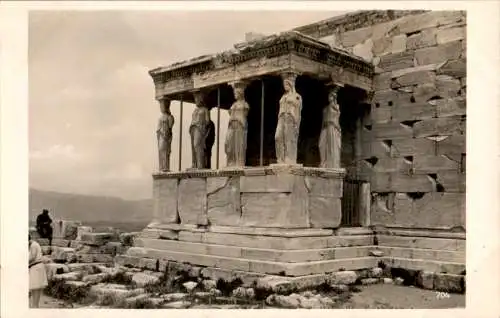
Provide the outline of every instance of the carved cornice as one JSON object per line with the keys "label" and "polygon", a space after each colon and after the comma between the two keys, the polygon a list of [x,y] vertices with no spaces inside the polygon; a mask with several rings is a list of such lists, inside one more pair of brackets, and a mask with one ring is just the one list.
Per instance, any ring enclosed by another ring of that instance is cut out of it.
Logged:
{"label": "carved cornice", "polygon": [[324,43],[308,37],[297,32],[286,32],[281,34],[272,36],[244,45],[239,45],[237,49],[220,53],[209,57],[205,56],[185,62],[175,64],[169,67],[153,69],[149,72],[156,86],[174,79],[189,78],[194,74],[198,74],[218,69],[222,69],[230,67],[252,60],[262,58],[271,58],[293,54],[302,57],[330,66],[336,66],[348,69],[358,74],[371,78],[374,73],[374,69],[373,65],[350,53],[339,49],[333,49]]}
{"label": "carved cornice", "polygon": [[297,166],[299,167],[292,166],[285,168],[279,168],[267,166],[265,167],[250,167],[230,169],[211,170],[203,169],[195,169],[178,172],[162,172],[153,174],[153,179],[176,179],[197,178],[220,177],[250,176],[261,175],[275,175],[281,173],[288,173],[293,175],[322,177],[327,178],[338,178],[343,179],[347,173],[344,168],[332,169]]}

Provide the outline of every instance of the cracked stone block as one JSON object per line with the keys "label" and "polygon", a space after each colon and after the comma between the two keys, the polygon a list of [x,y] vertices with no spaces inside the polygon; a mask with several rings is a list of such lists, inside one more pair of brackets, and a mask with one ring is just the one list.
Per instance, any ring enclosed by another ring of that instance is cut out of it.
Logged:
{"label": "cracked stone block", "polygon": [[221,178],[207,178],[207,188],[208,198],[207,205],[208,207],[207,214],[211,225],[239,226],[241,214],[240,199],[240,189],[239,191],[240,182],[238,178],[228,178],[225,177]]}
{"label": "cracked stone block", "polygon": [[465,39],[466,35],[466,28],[464,27],[444,27],[446,28],[441,28],[437,30],[436,37],[437,44],[444,44],[450,42],[461,40]]}

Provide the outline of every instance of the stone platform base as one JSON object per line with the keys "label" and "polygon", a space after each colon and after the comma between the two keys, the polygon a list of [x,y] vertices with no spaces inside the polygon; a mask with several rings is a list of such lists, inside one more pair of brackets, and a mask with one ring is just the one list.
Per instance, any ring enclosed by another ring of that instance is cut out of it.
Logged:
{"label": "stone platform base", "polygon": [[331,230],[325,229],[298,229],[292,230],[257,228],[217,227],[196,228],[192,226],[172,225],[153,225],[142,232],[134,241],[134,247],[130,248],[125,255],[117,256],[115,260],[118,264],[164,272],[172,262],[186,265],[194,272],[193,276],[201,276],[213,279],[221,278],[228,281],[239,278],[247,285],[264,278],[301,287],[315,286],[325,282],[325,278],[336,272],[372,269],[376,267],[398,268],[437,275],[463,275],[465,270],[465,261],[464,240],[455,238],[437,238],[385,235],[378,235],[370,229],[360,228]]}

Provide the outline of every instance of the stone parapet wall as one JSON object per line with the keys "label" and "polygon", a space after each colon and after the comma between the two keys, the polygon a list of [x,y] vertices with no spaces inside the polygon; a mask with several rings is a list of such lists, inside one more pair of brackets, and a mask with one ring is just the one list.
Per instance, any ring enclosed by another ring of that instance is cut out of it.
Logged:
{"label": "stone parapet wall", "polygon": [[297,29],[332,45],[340,46],[374,64],[376,68],[370,114],[363,118],[358,169],[359,177],[370,181],[372,194],[371,224],[392,227],[432,229],[461,228],[465,231],[466,105],[466,14],[462,11],[432,11],[426,12],[404,11],[366,11],[336,18]]}
{"label": "stone parapet wall", "polygon": [[207,172],[206,176],[201,172],[191,172],[157,175],[154,180],[154,199],[155,223],[161,224],[178,223],[187,225],[206,226],[212,225],[219,226],[278,228],[334,228],[339,226],[341,219],[341,206],[343,170],[312,169],[304,168],[283,169],[279,167],[261,169],[245,169],[234,171]]}

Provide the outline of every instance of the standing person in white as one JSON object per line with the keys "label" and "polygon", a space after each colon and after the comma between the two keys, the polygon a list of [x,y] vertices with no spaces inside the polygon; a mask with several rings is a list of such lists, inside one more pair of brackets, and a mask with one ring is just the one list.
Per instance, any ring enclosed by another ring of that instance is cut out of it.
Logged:
{"label": "standing person in white", "polygon": [[43,262],[42,255],[42,251],[39,243],[31,239],[31,236],[29,236],[29,279],[30,301],[30,308],[38,308],[41,295],[44,289],[48,284],[47,276],[45,266]]}

